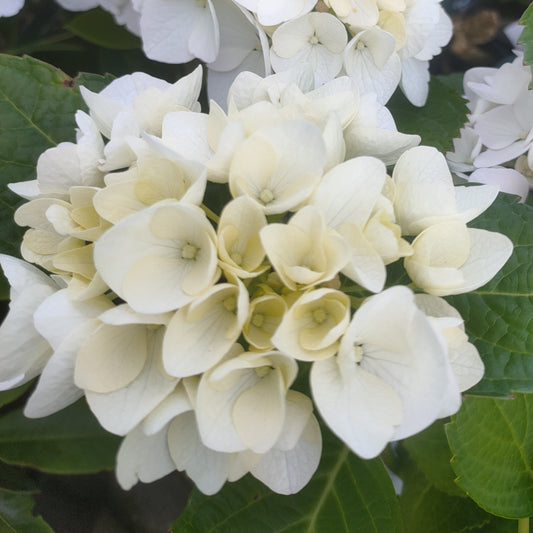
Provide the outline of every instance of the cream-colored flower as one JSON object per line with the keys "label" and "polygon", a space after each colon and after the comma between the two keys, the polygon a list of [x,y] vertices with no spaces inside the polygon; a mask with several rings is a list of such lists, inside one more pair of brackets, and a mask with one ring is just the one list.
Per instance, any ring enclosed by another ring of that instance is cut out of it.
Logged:
{"label": "cream-colored flower", "polygon": [[224,208],[221,214],[217,229],[217,242],[220,265],[223,270],[231,272],[241,278],[255,277],[268,269],[268,264],[264,263],[265,253],[259,237],[260,230],[268,224],[263,211],[252,199],[246,196],[242,196],[230,201]]}
{"label": "cream-colored flower", "polygon": [[379,15],[377,0],[324,0],[325,4],[332,8],[338,18],[350,26],[358,28],[363,27],[370,27],[376,25]]}
{"label": "cream-colored flower", "polygon": [[305,289],[333,279],[339,271],[345,267],[351,256],[351,251],[347,242],[334,230],[326,225],[322,214],[315,206],[306,206],[298,211],[290,220],[288,224],[269,224],[261,230],[260,234],[263,245],[272,265],[285,285],[292,290]]}
{"label": "cream-colored flower", "polygon": [[503,234],[480,229],[467,228],[463,222],[452,221],[432,225],[419,234],[412,244],[413,254],[404,260],[405,269],[415,284],[431,294],[441,296],[470,292],[482,286],[492,279],[509,258],[513,251],[513,243]]}
{"label": "cream-colored flower", "polygon": [[156,153],[152,152],[139,157],[135,165],[124,172],[108,175],[106,179],[106,187],[98,191],[93,200],[95,209],[102,218],[114,224],[129,215],[163,200],[176,200],[198,205],[202,203],[206,185],[206,172],[204,168],[191,162],[163,156]]}
{"label": "cream-colored flower", "polygon": [[235,452],[249,449],[257,453],[266,453],[277,442],[283,428],[286,405],[286,393],[297,375],[297,364],[292,358],[276,351],[245,353],[231,356],[203,375],[199,383],[196,411],[199,430],[203,443],[214,450],[224,452]]}
{"label": "cream-colored flower", "polygon": [[276,126],[264,127],[254,133],[237,147],[230,167],[229,182],[231,192],[234,197],[245,195],[256,201],[264,210],[265,214],[279,214],[293,209],[306,200],[321,177],[326,160],[326,150],[321,132],[314,124],[304,120],[289,120]]}
{"label": "cream-colored flower", "polygon": [[272,339],[273,344],[282,352],[289,354],[296,359],[306,361],[314,361],[327,358],[335,354],[339,347],[339,340],[347,328],[350,318],[350,298],[344,293],[330,288],[320,288],[305,293],[296,300],[285,314]]}
{"label": "cream-colored flower", "polygon": [[174,315],[169,323],[163,346],[163,363],[166,371],[171,375],[178,377],[192,376],[208,370],[220,361],[241,334],[243,325],[248,315],[249,302],[248,292],[242,282],[234,276],[228,275],[228,283],[219,283],[213,286],[203,294],[197,297],[188,305],[178,310]]}
{"label": "cream-colored flower", "polygon": [[178,309],[206,291],[219,277],[216,254],[216,236],[213,228],[200,208],[183,202],[161,202],[131,215],[110,228],[95,244],[94,261],[99,273],[112,290],[139,313],[157,313]]}
{"label": "cream-colored flower", "polygon": [[271,339],[279,325],[287,309],[287,305],[283,297],[274,292],[267,291],[253,298],[250,302],[249,313],[243,328],[243,334],[246,340],[254,349],[261,350],[269,350],[274,348]]}

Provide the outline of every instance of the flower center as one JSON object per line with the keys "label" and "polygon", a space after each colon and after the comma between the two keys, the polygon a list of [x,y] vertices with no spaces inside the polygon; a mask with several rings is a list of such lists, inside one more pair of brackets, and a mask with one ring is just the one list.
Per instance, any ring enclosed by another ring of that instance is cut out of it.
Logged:
{"label": "flower center", "polygon": [[236,299],[234,296],[230,296],[223,301],[223,305],[228,311],[233,313],[235,311],[236,307]]}
{"label": "flower center", "polygon": [[366,48],[366,44],[361,40],[359,40],[356,45],[356,47],[358,50],[362,50]]}
{"label": "flower center", "polygon": [[363,358],[364,353],[362,340],[359,336],[354,339],[354,362],[357,364],[361,362]]}
{"label": "flower center", "polygon": [[272,202],[274,198],[274,196],[273,192],[269,189],[265,188],[261,192],[259,196],[259,200],[265,205],[266,205]]}
{"label": "flower center", "polygon": [[182,248],[181,252],[181,256],[183,259],[192,260],[196,259],[197,254],[199,250],[195,245],[188,243]]}
{"label": "flower center", "polygon": [[259,378],[262,378],[268,375],[272,369],[271,367],[267,366],[263,366],[261,367],[257,367],[254,369],[256,374]]}
{"label": "flower center", "polygon": [[263,325],[264,321],[264,315],[260,313],[255,313],[252,318],[252,319],[251,323],[256,327],[260,328]]}
{"label": "flower center", "polygon": [[322,307],[317,309],[315,309],[312,313],[313,319],[315,323],[320,324],[324,322],[327,317],[327,314]]}
{"label": "flower center", "polygon": [[313,34],[309,40],[309,43],[313,45],[319,43],[318,36],[317,38],[316,34]]}
{"label": "flower center", "polygon": [[237,252],[232,252],[230,255],[230,257],[235,264],[240,266],[242,264],[243,258],[241,254]]}

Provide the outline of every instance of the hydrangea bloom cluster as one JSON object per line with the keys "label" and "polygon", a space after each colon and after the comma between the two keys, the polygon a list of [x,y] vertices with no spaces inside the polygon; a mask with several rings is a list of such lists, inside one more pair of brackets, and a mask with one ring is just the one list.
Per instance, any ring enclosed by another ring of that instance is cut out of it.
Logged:
{"label": "hydrangea bloom cluster", "polygon": [[[431,147],[418,146],[419,137],[397,132],[390,116],[370,95],[359,96],[350,77],[338,78],[315,90],[313,72],[304,68],[263,79],[251,73],[241,74],[230,91],[227,114],[213,102],[209,113],[200,113],[197,99],[201,82],[200,69],[172,85],[138,72],[118,79],[98,94],[82,90],[91,114],[77,111],[78,141],[62,143],[40,155],[36,181],[14,184],[10,188],[30,200],[16,211],[16,222],[28,228],[21,249],[25,261],[2,255],[0,261],[12,288],[10,313],[0,330],[0,389],[9,389],[41,375],[24,411],[28,417],[42,417],[59,410],[83,396],[104,429],[124,437],[117,459],[117,476],[123,488],[157,479],[174,470],[186,471],[203,493],[211,494],[249,472],[279,494],[297,493],[314,473],[321,455],[321,432],[312,405],[336,435],[363,459],[377,456],[390,441],[407,437],[459,409],[462,392],[481,379],[484,367],[475,347],[468,341],[460,314],[441,297],[470,291],[489,281],[513,251],[511,242],[501,234],[467,227],[467,223],[489,206],[497,192],[492,186],[454,187],[444,156]],[[387,265],[401,260],[417,291],[402,285],[387,286]],[[310,387],[297,381],[299,371],[309,367]],[[390,176],[385,166],[395,164]]]}
{"label": "hydrangea bloom cluster", "polygon": [[473,182],[497,185],[503,191],[520,196],[522,203],[526,199],[533,182],[533,91],[528,88],[532,79],[530,66],[523,64],[523,52],[516,51],[516,59],[497,68],[478,67],[468,70],[464,77],[464,89],[470,111],[469,122],[462,128],[460,138],[454,140],[454,150],[446,155],[450,167],[458,176]]}
{"label": "hydrangea bloom cluster", "polygon": [[207,64],[209,71],[208,85],[211,97],[220,103],[225,101],[228,88],[238,72],[250,70],[262,75],[284,71],[304,62],[309,63],[314,70],[315,88],[337,76],[348,75],[354,80],[361,92],[376,92],[380,103],[386,103],[398,85],[414,105],[423,106],[427,98],[429,75],[429,60],[439,53],[452,37],[452,23],[437,0],[293,0],[289,2],[260,0],[146,0],[139,2],[127,0],[57,0],[66,8],[79,10],[100,5],[112,12],[119,22],[142,37],[145,54],[151,59],[171,63],[182,63],[198,58]]}

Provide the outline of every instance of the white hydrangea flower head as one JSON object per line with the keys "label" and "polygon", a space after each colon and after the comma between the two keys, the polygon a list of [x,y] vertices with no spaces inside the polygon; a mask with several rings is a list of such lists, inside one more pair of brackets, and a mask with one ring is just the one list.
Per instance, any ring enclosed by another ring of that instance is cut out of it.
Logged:
{"label": "white hydrangea flower head", "polygon": [[[172,85],[137,73],[114,82],[100,94],[84,92],[92,115],[78,115],[79,141],[53,153],[46,190],[37,183],[25,188],[31,200],[17,210],[16,220],[29,228],[23,244],[24,256],[57,274],[53,280],[27,263],[3,255],[0,260],[13,287],[11,311],[0,331],[0,388],[10,388],[42,375],[26,407],[27,416],[45,416],[84,396],[102,427],[124,438],[117,460],[117,478],[124,488],[159,478],[175,469],[186,472],[202,492],[211,495],[248,472],[279,494],[293,494],[303,488],[317,468],[322,448],[320,428],[312,412],[314,403],[331,429],[356,453],[366,458],[377,456],[390,441],[412,435],[460,408],[460,392],[476,384],[483,374],[483,364],[466,335],[459,313],[437,296],[474,290],[493,277],[511,253],[510,241],[503,235],[465,226],[492,203],[497,191],[491,186],[455,187],[443,156],[433,148],[416,146],[421,138],[398,133],[392,117],[372,93],[359,94],[353,77],[341,76],[316,88],[312,70],[305,64],[263,79],[252,73],[241,74],[231,88],[227,112],[213,102],[209,115],[197,109],[200,70]],[[401,259],[414,284],[428,293],[416,297],[408,287],[387,287],[387,265]],[[291,389],[301,365],[311,366],[311,398]],[[408,5],[398,0],[380,0],[377,8],[400,16]],[[74,179],[53,172],[63,158],[74,162]],[[97,168],[98,183],[79,178]],[[396,163],[391,178],[385,166]],[[253,3],[258,12],[267,4]],[[314,7],[302,0],[302,10]]]}

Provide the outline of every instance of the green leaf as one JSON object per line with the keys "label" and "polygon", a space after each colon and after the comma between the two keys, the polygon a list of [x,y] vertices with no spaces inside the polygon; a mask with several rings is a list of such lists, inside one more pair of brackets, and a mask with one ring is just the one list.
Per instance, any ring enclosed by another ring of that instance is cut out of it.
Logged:
{"label": "green leaf", "polygon": [[120,438],[104,431],[88,409],[84,401],[80,401],[63,410],[46,418],[38,419],[27,419],[20,410],[10,412],[0,419],[0,459],[7,463],[33,467],[50,473],[90,473],[113,468]]}
{"label": "green leaf", "polygon": [[139,38],[132,34],[122,26],[118,25],[110,13],[100,8],[96,8],[85,12],[77,16],[64,27],[74,34],[90,42],[105,48],[124,50],[128,49],[141,48],[142,44]]}
{"label": "green leaf", "polygon": [[26,493],[13,492],[0,488],[0,531],[3,533],[53,533],[52,528],[40,517],[36,517],[31,513],[35,503],[33,498],[30,494]]}
{"label": "green leaf", "polygon": [[422,139],[421,144],[434,146],[443,152],[453,149],[453,139],[459,136],[459,131],[466,121],[467,108],[465,101],[456,90],[452,89],[433,76],[430,81],[428,98],[425,106],[421,108],[412,105],[398,89],[387,105],[395,120],[398,130],[403,133],[418,134]]}
{"label": "green leaf", "polygon": [[500,194],[494,204],[482,215],[468,225],[504,233],[513,241],[515,248],[511,257],[498,274],[485,286],[470,293],[446,298],[462,314],[467,332],[478,349],[485,364],[485,374],[483,380],[467,393],[488,396],[508,396],[515,392],[533,392],[533,221],[533,208],[516,202],[516,197]]}
{"label": "green leaf", "polygon": [[492,514],[509,518],[523,518],[533,515],[533,395],[519,394],[512,400],[487,398],[467,397],[460,411],[454,416],[446,431],[453,454],[452,466],[458,477],[457,482],[478,504]]}
{"label": "green leaf", "polygon": [[406,532],[413,533],[462,533],[475,530],[489,524],[491,520],[491,516],[478,506],[471,499],[458,496],[454,496],[440,491],[426,478],[422,472],[411,464],[411,469],[403,476],[404,484],[400,499]]}
{"label": "green leaf", "polygon": [[[59,70],[38,60],[28,57],[18,57],[0,54],[0,252],[15,256],[19,255],[19,247],[24,231],[13,222],[13,214],[16,207],[22,203],[21,199],[7,188],[8,183],[34,179],[37,160],[41,153],[63,141],[75,141],[75,110],[87,109],[79,92],[79,82],[89,81],[93,87],[102,86],[108,82],[110,78],[83,75],[76,79],[71,78]],[[0,294],[5,298],[8,292],[8,286],[5,278],[0,278]]]}
{"label": "green leaf", "polygon": [[28,382],[28,383],[13,389],[0,392],[0,408],[10,403],[21,396],[21,395],[25,393],[27,389],[31,386],[32,382]]}
{"label": "green leaf", "polygon": [[444,422],[440,419],[431,426],[423,431],[409,438],[403,440],[402,444],[407,450],[411,458],[436,489],[452,496],[464,497],[465,493],[455,484],[455,474],[450,463],[452,456],[448,443],[444,429]]}
{"label": "green leaf", "polygon": [[520,24],[524,26],[524,28],[518,40],[518,43],[524,45],[524,62],[530,65],[530,67],[533,71],[533,3],[531,3],[520,19]]}
{"label": "green leaf", "polygon": [[296,495],[285,496],[274,493],[249,475],[236,483],[227,484],[217,495],[206,497],[195,489],[184,512],[174,524],[171,530],[177,533],[203,533],[207,531],[214,533],[247,533],[251,532],[272,533],[334,533],[400,532],[402,528],[398,502],[389,477],[381,461],[377,459],[367,461],[358,458],[335,438],[327,435],[321,463],[310,483]]}

